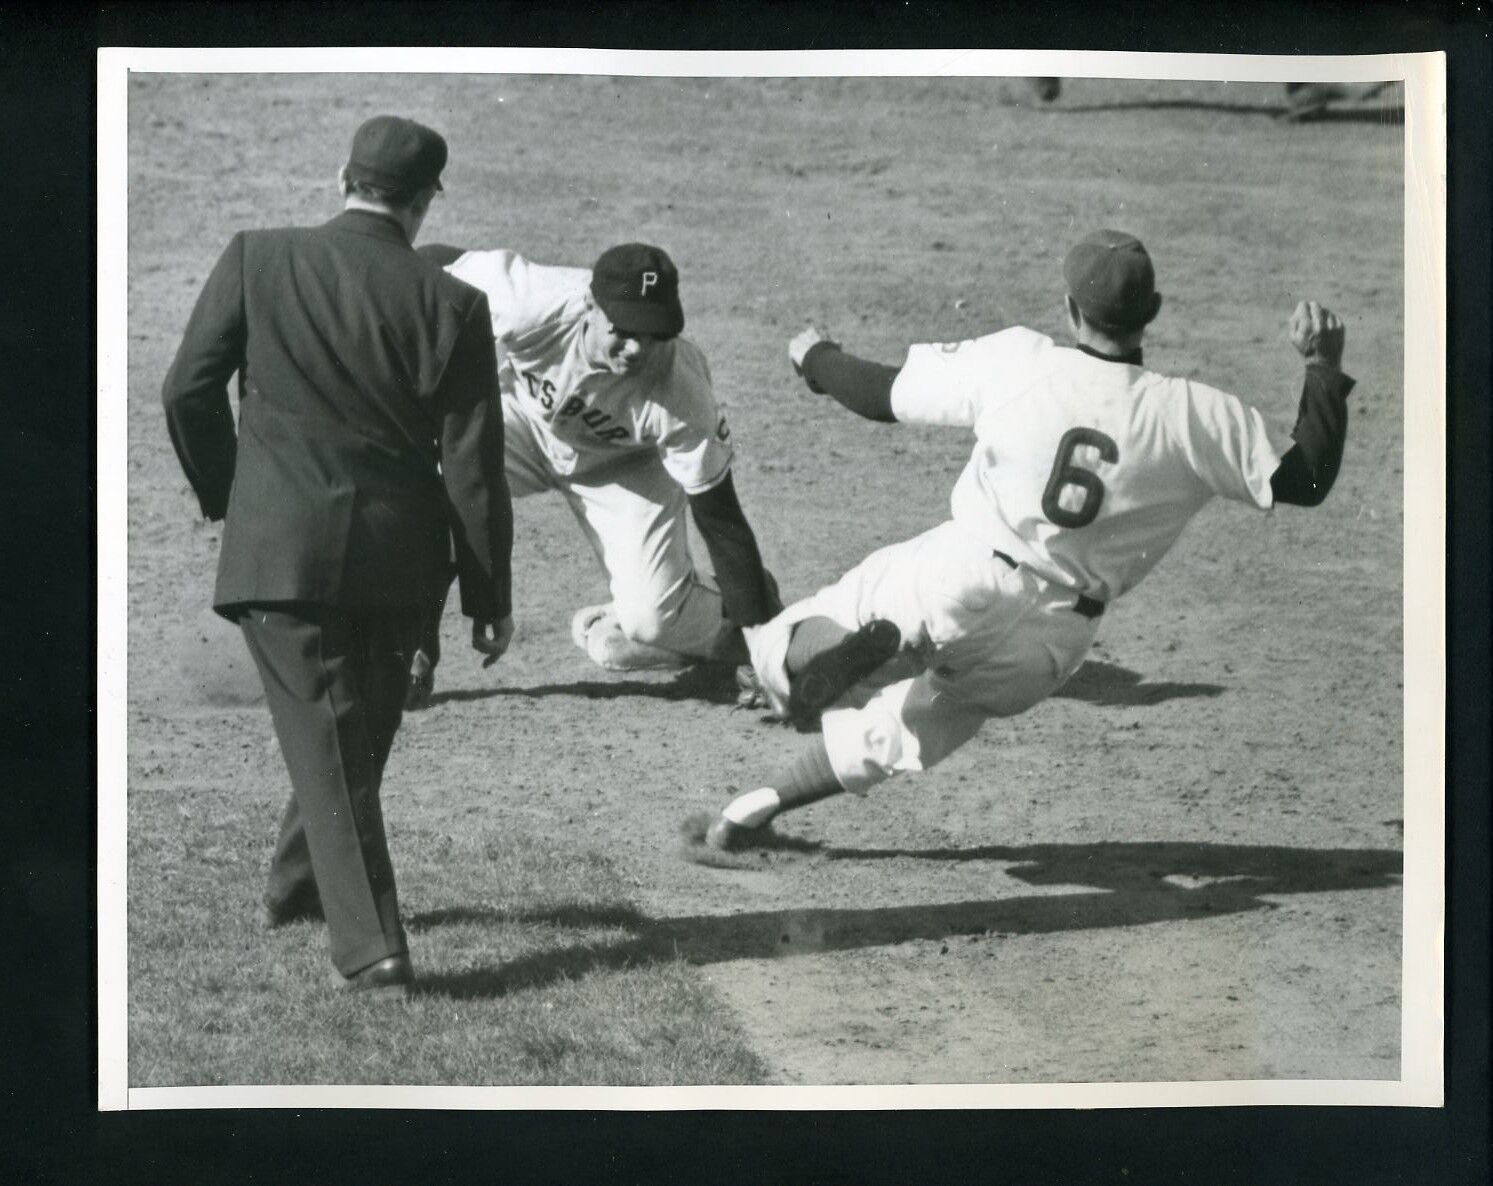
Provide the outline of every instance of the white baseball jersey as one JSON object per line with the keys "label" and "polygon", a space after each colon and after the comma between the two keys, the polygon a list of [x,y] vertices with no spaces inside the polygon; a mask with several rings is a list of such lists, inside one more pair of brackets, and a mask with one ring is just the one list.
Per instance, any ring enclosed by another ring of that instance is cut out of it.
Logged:
{"label": "white baseball jersey", "polygon": [[681,337],[659,345],[640,374],[620,375],[592,365],[586,358],[582,340],[590,273],[587,269],[536,265],[510,250],[466,252],[446,268],[450,273],[487,293],[495,338],[500,345],[499,381],[504,403],[530,423],[556,473],[569,476],[637,449],[657,449],[668,472],[688,494],[704,492],[724,480],[733,458],[729,429],[713,395],[708,365],[700,349]]}
{"label": "white baseball jersey", "polygon": [[912,346],[892,390],[892,412],[900,422],[973,427],[978,442],[951,495],[952,518],[980,539],[1047,579],[1106,602],[1130,590],[1157,564],[1195,513],[1215,494],[1268,509],[1273,505],[1270,478],[1291,442],[1288,432],[1233,396],[1206,385],[1095,357],[1028,329],[1017,327],[970,341]]}

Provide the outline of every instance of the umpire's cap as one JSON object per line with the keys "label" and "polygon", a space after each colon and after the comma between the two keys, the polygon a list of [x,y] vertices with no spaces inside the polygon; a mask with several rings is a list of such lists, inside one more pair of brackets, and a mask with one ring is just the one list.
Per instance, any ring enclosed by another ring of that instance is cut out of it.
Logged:
{"label": "umpire's cap", "polygon": [[431,185],[441,190],[440,175],[448,159],[447,143],[439,133],[412,120],[390,115],[380,115],[369,119],[359,127],[354,135],[346,172],[350,180],[375,185],[401,195],[411,195]]}
{"label": "umpire's cap", "polygon": [[593,268],[590,290],[596,303],[610,319],[614,328],[625,333],[648,334],[663,338],[673,337],[683,329],[684,317],[680,301],[678,272],[670,257],[662,249],[642,243],[627,243],[608,249],[597,260]]}
{"label": "umpire's cap", "polygon": [[1142,243],[1131,234],[1106,229],[1096,231],[1085,237],[1070,250],[1064,262],[1064,275],[1068,292],[1086,319],[1101,329],[1118,332],[1134,331],[1144,327],[1156,316],[1160,306],[1151,259]]}

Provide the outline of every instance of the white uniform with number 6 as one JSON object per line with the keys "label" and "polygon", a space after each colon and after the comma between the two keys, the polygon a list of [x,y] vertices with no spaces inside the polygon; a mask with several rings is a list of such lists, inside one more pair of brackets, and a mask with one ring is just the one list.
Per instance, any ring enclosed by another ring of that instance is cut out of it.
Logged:
{"label": "white uniform with number 6", "polygon": [[834,584],[791,606],[750,637],[754,666],[775,698],[788,694],[783,662],[793,624],[820,615],[852,630],[873,619],[890,619],[901,630],[905,652],[822,716],[823,736],[832,767],[846,790],[861,791],[894,773],[928,768],[971,737],[987,717],[1019,714],[1055,691],[1083,663],[1099,619],[1075,611],[1080,594],[1104,604],[1129,591],[1158,563],[1192,517],[1216,494],[1269,510],[1272,476],[1292,442],[1287,426],[1269,424],[1259,411],[1214,388],[1057,345],[1044,335],[1018,327],[971,341],[913,346],[891,392],[892,410],[899,422],[974,428],[976,447],[952,494],[950,520],[911,540],[878,550]]}

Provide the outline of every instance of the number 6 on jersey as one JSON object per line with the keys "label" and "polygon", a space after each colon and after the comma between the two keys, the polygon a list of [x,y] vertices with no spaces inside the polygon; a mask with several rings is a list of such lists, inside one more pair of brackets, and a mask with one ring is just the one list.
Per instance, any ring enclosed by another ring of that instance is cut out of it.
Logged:
{"label": "number 6 on jersey", "polygon": [[[1065,432],[1060,441],[1053,467],[1042,496],[1041,507],[1045,516],[1056,525],[1067,528],[1081,528],[1092,522],[1099,513],[1105,494],[1105,488],[1098,474],[1076,463],[1073,456],[1080,447],[1089,446],[1096,450],[1101,461],[1113,464],[1118,461],[1118,449],[1114,440],[1099,430],[1086,427],[1075,427]],[[1082,500],[1076,508],[1065,508],[1060,501],[1065,491],[1076,487],[1082,491]]]}

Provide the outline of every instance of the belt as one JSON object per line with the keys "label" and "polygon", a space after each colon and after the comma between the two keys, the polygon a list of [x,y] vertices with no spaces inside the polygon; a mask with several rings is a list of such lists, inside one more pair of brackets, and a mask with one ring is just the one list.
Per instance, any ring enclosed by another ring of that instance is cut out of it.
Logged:
{"label": "belt", "polygon": [[[1070,608],[1079,615],[1091,620],[1100,617],[1105,611],[1105,603],[1081,593],[1077,595],[1077,600]],[[997,549],[992,549],[992,555],[1001,560],[1014,569],[1019,567],[1018,563],[1006,553]]]}

